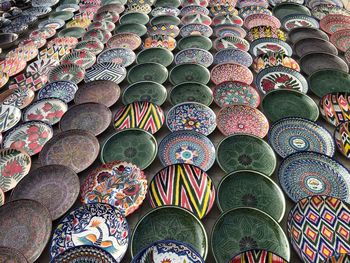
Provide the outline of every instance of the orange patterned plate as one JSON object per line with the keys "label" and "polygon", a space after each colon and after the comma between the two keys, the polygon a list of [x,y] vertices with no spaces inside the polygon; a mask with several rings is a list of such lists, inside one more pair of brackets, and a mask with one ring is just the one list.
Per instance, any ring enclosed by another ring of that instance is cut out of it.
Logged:
{"label": "orange patterned plate", "polygon": [[91,23],[91,20],[89,18],[85,18],[83,17],[81,18],[76,18],[70,21],[66,24],[66,28],[75,27],[87,28]]}
{"label": "orange patterned plate", "polygon": [[4,72],[8,74],[9,77],[16,75],[25,69],[26,65],[27,64],[25,60],[23,60],[16,58],[6,58],[6,59],[0,62],[0,72]]}
{"label": "orange patterned plate", "polygon": [[10,51],[11,52],[7,53],[6,58],[15,58],[26,61],[27,62],[35,58],[38,54],[38,50],[35,46],[31,45],[27,45],[25,46],[19,47]]}

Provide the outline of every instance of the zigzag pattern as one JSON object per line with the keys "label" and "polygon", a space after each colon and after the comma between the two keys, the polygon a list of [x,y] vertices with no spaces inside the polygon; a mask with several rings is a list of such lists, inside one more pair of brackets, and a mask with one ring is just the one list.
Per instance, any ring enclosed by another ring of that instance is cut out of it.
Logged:
{"label": "zigzag pattern", "polygon": [[334,256],[325,261],[325,263],[350,263],[350,254],[338,254]]}
{"label": "zigzag pattern", "polygon": [[350,120],[350,95],[346,93],[342,92],[340,93],[336,93],[325,95],[322,99],[320,105],[321,105],[320,109],[321,113],[326,120],[330,123],[336,126],[340,123],[345,121]]}
{"label": "zigzag pattern", "polygon": [[163,111],[159,106],[149,102],[135,102],[123,107],[118,109],[115,115],[114,121],[114,125],[117,130],[121,130],[131,128],[138,128],[143,129],[153,134],[159,130],[162,126],[165,119]]}
{"label": "zigzag pattern", "polygon": [[102,63],[98,63],[86,70],[84,81],[88,82],[96,80],[107,80],[112,81],[118,84],[123,81],[126,75],[126,69],[123,67],[118,65],[118,64],[110,62],[106,62]]}
{"label": "zigzag pattern", "polygon": [[279,256],[268,251],[264,250],[251,250],[242,253],[236,256],[231,260],[230,259],[229,263],[288,263],[288,262]]}
{"label": "zigzag pattern", "polygon": [[300,200],[292,210],[288,219],[288,230],[291,240],[292,245],[304,262],[311,263],[317,263],[322,262],[336,253],[350,253],[350,209],[349,205],[336,198],[324,196],[314,196]]}
{"label": "zigzag pattern", "polygon": [[167,167],[157,173],[151,181],[149,194],[151,206],[156,207],[166,205],[173,205],[182,207],[194,213],[197,217],[202,218],[211,210],[215,199],[215,189],[211,179],[203,170],[195,166],[187,164],[176,164]]}

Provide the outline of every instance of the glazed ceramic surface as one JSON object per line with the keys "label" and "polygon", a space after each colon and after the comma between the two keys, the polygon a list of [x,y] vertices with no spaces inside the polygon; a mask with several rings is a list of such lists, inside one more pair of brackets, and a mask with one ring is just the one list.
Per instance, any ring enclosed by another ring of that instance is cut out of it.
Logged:
{"label": "glazed ceramic surface", "polygon": [[31,45],[26,45],[28,46],[17,47],[17,48],[12,50],[6,54],[6,58],[11,58],[23,60],[27,62],[35,58],[38,54],[38,49],[34,47]]}
{"label": "glazed ceramic surface", "polygon": [[57,98],[62,100],[66,102],[67,103],[73,100],[75,94],[78,89],[77,85],[75,83],[68,81],[56,81],[48,84],[41,89],[40,90],[38,94],[38,99],[51,98]]}
{"label": "glazed ceramic surface", "polygon": [[246,31],[242,27],[232,24],[222,24],[214,27],[214,35],[217,37],[232,36],[236,36],[242,38],[243,38],[247,35]]}
{"label": "glazed ceramic surface", "polygon": [[67,52],[69,52],[71,48],[75,46],[78,42],[78,39],[74,37],[56,37],[48,42],[47,46],[49,47],[56,46],[62,46],[66,48],[67,50]]}
{"label": "glazed ceramic surface", "polygon": [[322,19],[329,14],[337,14],[350,16],[350,12],[347,10],[341,7],[333,5],[334,4],[322,4],[315,6],[311,11],[313,16],[318,19],[320,20]]}
{"label": "glazed ceramic surface", "polygon": [[19,87],[19,88],[14,89],[10,89],[0,94],[0,103],[3,105],[9,105],[22,109],[26,107],[34,100],[35,94],[31,89],[28,89]]}
{"label": "glazed ceramic surface", "polygon": [[349,122],[345,122],[340,124],[336,127],[334,135],[335,141],[337,145],[338,149],[342,154],[348,158],[350,157],[349,144],[348,137],[349,139]]}
{"label": "glazed ceramic surface", "polygon": [[19,47],[23,47],[29,45],[34,46],[39,49],[45,46],[46,42],[46,39],[44,38],[39,38],[41,37],[34,39],[28,38],[21,41],[18,45]]}
{"label": "glazed ceramic surface", "polygon": [[176,66],[170,71],[169,76],[169,81],[174,85],[190,81],[198,82],[203,84],[207,84],[209,82],[210,78],[210,71],[206,68],[204,66],[190,63],[185,63]]}
{"label": "glazed ceramic surface", "polygon": [[42,49],[39,53],[38,58],[39,60],[46,59],[54,59],[59,61],[63,56],[69,53],[71,48],[67,46],[61,46],[53,45],[53,46]]}
{"label": "glazed ceramic surface", "polygon": [[350,48],[349,42],[350,36],[350,30],[348,29],[343,29],[345,30],[340,30],[331,35],[330,40],[340,51],[345,52]]}
{"label": "glazed ceramic surface", "polygon": [[38,28],[40,29],[46,27],[52,28],[56,30],[58,30],[64,26],[65,25],[65,21],[61,19],[47,19],[49,20],[45,20],[39,23]]}
{"label": "glazed ceramic surface", "polygon": [[250,46],[250,53],[255,56],[270,52],[277,52],[282,53],[288,56],[292,56],[292,49],[289,45],[289,44],[279,39],[275,38],[267,37],[263,37],[265,38],[260,38],[253,41]]}
{"label": "glazed ceramic surface", "polygon": [[175,49],[176,45],[176,41],[173,37],[169,36],[161,35],[154,35],[156,36],[152,36],[145,39],[143,47],[145,49],[158,47],[161,48],[165,48],[171,51]]}
{"label": "glazed ceramic surface", "polygon": [[119,65],[124,67],[128,67],[130,65],[135,61],[136,57],[135,53],[131,50],[127,48],[110,48],[112,49],[107,49],[100,53],[97,59],[97,62],[100,63],[108,62],[112,62]]}
{"label": "glazed ceramic surface", "polygon": [[141,81],[130,85],[125,89],[122,95],[122,100],[125,105],[136,102],[141,102],[143,101],[150,102],[157,105],[161,106],[165,101],[167,97],[167,92],[166,88],[162,85],[158,83],[150,81]]}
{"label": "glazed ceramic surface", "polygon": [[271,252],[265,250],[261,250],[255,249],[253,250],[249,250],[241,253],[232,258],[229,262],[230,263],[237,263],[248,262],[252,259],[256,262],[261,263],[265,262],[278,263],[288,263],[286,260],[275,254]]}
{"label": "glazed ceramic surface", "polygon": [[317,20],[311,16],[300,14],[293,14],[285,16],[282,20],[281,23],[283,27],[286,31],[289,31],[295,28],[304,27],[315,28],[319,28],[319,24]]}
{"label": "glazed ceramic surface", "polygon": [[264,7],[260,6],[252,5],[251,6],[247,6],[243,8],[240,9],[238,13],[241,18],[244,19],[250,15],[255,14],[263,14],[272,15],[272,12],[268,9]]}
{"label": "glazed ceramic surface", "polygon": [[333,14],[329,14],[320,20],[320,28],[324,31],[329,34],[332,34],[340,30],[347,29],[349,29],[350,27],[349,25],[350,19],[347,15]]}
{"label": "glazed ceramic surface", "polygon": [[45,58],[43,59],[39,59],[33,62],[27,66],[26,71],[28,73],[33,75],[34,74],[38,73],[41,77],[43,79],[48,79],[48,75],[51,70],[59,64],[59,61],[53,58]]}
{"label": "glazed ceramic surface", "polygon": [[155,47],[153,48],[149,48],[145,49],[138,53],[136,60],[138,64],[153,62],[158,63],[166,67],[173,63],[174,57],[173,53],[169,50],[165,48],[159,47]]}
{"label": "glazed ceramic surface", "polygon": [[350,83],[350,75],[338,69],[323,69],[325,70],[320,70],[312,74],[309,78],[309,82],[311,91],[316,95],[321,98],[329,93],[336,92],[348,92],[350,91],[349,87]]}
{"label": "glazed ceramic surface", "polygon": [[47,82],[48,81],[46,75],[42,76],[38,73],[22,73],[12,78],[8,85],[8,88],[11,89],[23,88],[33,90],[31,91],[36,91],[41,89]]}
{"label": "glazed ceramic surface", "polygon": [[85,69],[82,67],[75,64],[62,64],[58,66],[57,66],[51,70],[48,77],[50,82],[69,81],[74,83],[77,84],[83,80],[84,78],[85,73]]}
{"label": "glazed ceramic surface", "polygon": [[292,2],[291,3],[287,2],[283,3],[281,3],[274,7],[273,10],[273,15],[277,17],[279,20],[283,20],[283,18],[289,15],[293,14],[300,14],[309,15],[310,17],[311,13],[310,10],[305,6]]}
{"label": "glazed ceramic surface", "polygon": [[232,48],[239,49],[243,51],[248,51],[250,46],[249,42],[244,39],[237,36],[222,36],[224,37],[217,38],[213,43],[213,47],[218,51],[228,48]]}
{"label": "glazed ceramic surface", "polygon": [[97,80],[103,80],[112,81],[118,84],[124,80],[126,76],[126,69],[123,67],[115,63],[111,62],[105,62],[101,63],[98,63],[94,65],[90,68],[86,70],[84,80],[85,82],[89,82]]}
{"label": "glazed ceramic surface", "polygon": [[177,25],[171,24],[158,24],[160,25],[155,25],[148,28],[148,35],[152,36],[157,35],[163,35],[170,36],[174,38],[178,36],[180,32],[180,30]]}
{"label": "glazed ceramic surface", "polygon": [[245,66],[239,64],[233,63],[229,62],[231,63],[225,63],[219,64],[212,68],[211,73],[211,81],[216,85],[226,81],[239,81],[244,83],[251,84],[253,81],[253,75],[251,71]]}
{"label": "glazed ceramic surface", "polygon": [[214,17],[212,23],[213,25],[228,24],[232,24],[236,25],[241,26],[243,25],[243,21],[242,18],[236,15],[226,14],[228,15],[219,15]]}
{"label": "glazed ceramic surface", "polygon": [[180,34],[183,38],[184,37],[192,35],[202,35],[208,37],[210,37],[213,33],[213,31],[211,27],[210,26],[199,23],[192,23],[190,24],[184,25],[180,30]]}
{"label": "glazed ceramic surface", "polygon": [[324,262],[327,263],[345,263],[349,261],[350,259],[350,255],[348,254],[342,253],[338,253],[336,254],[331,257],[327,258],[328,259]]}
{"label": "glazed ceramic surface", "polygon": [[133,33],[120,33],[111,37],[106,44],[107,47],[110,48],[128,48],[132,50],[134,50],[138,48],[141,44],[142,42],[141,38],[137,35]]}
{"label": "glazed ceramic surface", "polygon": [[329,123],[335,126],[339,125],[341,123],[349,120],[347,112],[348,112],[348,106],[350,102],[350,99],[348,93],[342,92],[339,93],[335,92],[334,93],[330,93],[323,96],[321,100],[319,105],[321,114],[324,119]]}
{"label": "glazed ceramic surface", "polygon": [[249,30],[254,27],[259,26],[270,26],[275,28],[279,28],[281,25],[281,21],[280,23],[279,19],[274,16],[267,14],[252,14],[245,18],[244,22],[244,26]]}
{"label": "glazed ceramic surface", "polygon": [[287,40],[286,39],[285,33],[280,29],[269,26],[258,26],[252,28],[248,31],[247,38],[249,41],[253,41],[258,39],[261,38],[274,38],[279,39],[283,41]]}
{"label": "glazed ceramic surface", "polygon": [[152,62],[147,62],[149,63],[138,64],[132,67],[128,72],[127,79],[130,84],[141,81],[153,81],[162,84],[167,80],[168,76],[168,71],[166,67],[158,63]]}
{"label": "glazed ceramic surface", "polygon": [[0,247],[0,260],[3,262],[20,262],[27,263],[28,261],[20,251],[13,248],[5,247]]}
{"label": "glazed ceramic surface", "polygon": [[154,17],[158,16],[167,15],[178,16],[180,14],[180,10],[174,7],[169,7],[170,6],[166,7],[156,7],[152,9],[151,14]]}
{"label": "glazed ceramic surface", "polygon": [[185,102],[197,102],[205,105],[208,106],[212,103],[213,99],[212,90],[207,86],[203,84],[195,82],[185,82],[175,86],[170,90],[169,95],[169,99],[171,103],[171,104],[176,105]]}
{"label": "glazed ceramic surface", "polygon": [[300,28],[295,28],[288,32],[288,36],[289,40],[293,43],[295,43],[302,39],[309,38],[320,38],[325,40],[329,40],[329,38],[327,34],[321,30],[319,29],[306,27],[302,27]]}
{"label": "glazed ceramic surface", "polygon": [[300,67],[298,63],[292,58],[282,53],[268,52],[267,52],[256,57],[253,62],[253,66],[254,70],[258,73],[262,70],[269,67],[280,66],[290,68],[299,72],[300,71]]}
{"label": "glazed ceramic surface", "polygon": [[74,48],[74,50],[81,51],[81,50],[85,50],[97,55],[102,52],[102,51],[104,48],[104,46],[102,42],[101,42],[97,39],[94,39],[90,40],[80,41]]}
{"label": "glazed ceramic surface", "polygon": [[248,52],[235,48],[226,48],[221,50],[214,55],[214,64],[228,63],[232,62],[233,63],[239,64],[248,67],[250,67],[253,62],[253,60],[251,56]]}
{"label": "glazed ceramic surface", "polygon": [[78,66],[84,69],[90,68],[95,62],[96,60],[96,58],[94,54],[90,52],[85,50],[80,50],[82,51],[74,51],[69,54],[65,55],[60,61],[61,65],[69,65],[73,64]]}
{"label": "glazed ceramic surface", "polygon": [[21,110],[18,108],[14,106],[8,105],[0,105],[0,131],[3,132],[4,132],[14,127],[21,119]]}
{"label": "glazed ceramic surface", "polygon": [[[119,22],[120,24],[137,23],[145,25],[146,24],[149,22],[149,18],[148,15],[145,14],[140,12],[132,12],[124,14],[120,17]],[[170,15],[172,12],[173,9],[174,11],[176,17],[178,13],[178,12],[175,11],[178,9],[174,8],[175,9],[169,8],[164,8],[160,7],[158,8],[154,8],[152,11],[152,16],[165,15],[166,15],[169,10]]]}
{"label": "glazed ceramic surface", "polygon": [[6,58],[6,59],[0,62],[0,71],[7,73],[8,76],[10,77],[14,76],[18,74],[25,69],[26,65],[26,61],[21,59],[13,58]]}
{"label": "glazed ceramic surface", "polygon": [[109,31],[113,31],[115,28],[115,24],[113,22],[109,21],[96,21],[94,22],[93,22],[89,25],[88,30],[95,28],[96,29],[101,29]]}
{"label": "glazed ceramic surface", "polygon": [[203,65],[203,66],[208,67],[213,63],[213,58],[212,54],[208,51],[202,49],[194,48],[189,48],[191,49],[186,49],[181,51],[176,54],[175,59],[175,64],[191,63]]}
{"label": "glazed ceramic surface", "polygon": [[294,51],[297,56],[302,57],[307,54],[312,53],[323,52],[335,55],[338,55],[338,51],[336,47],[333,44],[326,40],[317,38],[306,38],[308,39],[303,39],[296,42],[293,47]]}

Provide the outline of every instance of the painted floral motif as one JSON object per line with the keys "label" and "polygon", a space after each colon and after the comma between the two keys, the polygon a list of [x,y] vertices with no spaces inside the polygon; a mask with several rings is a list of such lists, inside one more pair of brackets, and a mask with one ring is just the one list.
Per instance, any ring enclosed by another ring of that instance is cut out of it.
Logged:
{"label": "painted floral motif", "polygon": [[103,51],[104,47],[103,43],[96,39],[94,39],[90,40],[80,41],[74,48],[74,50],[78,51],[85,50],[90,52],[96,55]]}
{"label": "painted floral motif", "polygon": [[107,42],[112,36],[112,35],[109,31],[101,29],[91,29],[84,34],[83,39],[84,40],[90,40],[97,39],[103,43],[103,44],[107,43]]}
{"label": "painted floral motif", "polygon": [[145,49],[149,48],[160,47],[168,49],[171,51],[176,48],[176,40],[172,37],[168,36],[156,35],[158,36],[154,36],[146,38],[144,43],[144,47]]}
{"label": "painted floral motif", "polygon": [[248,32],[247,37],[247,38],[249,41],[253,41],[257,39],[262,38],[268,37],[271,38],[275,38],[279,39],[283,41],[286,41],[286,37],[284,32],[281,29],[272,27],[270,26],[259,26],[251,28]]}
{"label": "painted floral motif", "polygon": [[215,40],[213,45],[215,49],[219,51],[228,48],[234,48],[239,49],[243,51],[248,51],[250,46],[248,42],[244,39],[236,36],[225,36]]}
{"label": "painted floral motif", "polygon": [[260,83],[258,85],[262,92],[265,94],[275,89],[291,89],[299,91],[303,91],[303,86],[299,80],[295,77],[290,74],[282,72],[276,72],[274,73],[266,74],[265,76],[260,79]]}
{"label": "painted floral motif", "polygon": [[300,71],[300,67],[298,63],[292,58],[282,53],[274,52],[273,53],[267,52],[269,53],[262,54],[258,56],[254,59],[253,66],[254,70],[257,72],[268,67],[279,66],[281,66],[293,69],[293,70]]}
{"label": "painted floral motif", "polygon": [[269,26],[275,28],[280,28],[281,24],[279,20],[279,19],[274,16],[267,14],[259,13],[261,14],[253,14],[248,16],[244,21],[244,25],[248,30],[254,27],[261,26]]}
{"label": "painted floral motif", "polygon": [[90,67],[95,63],[96,59],[95,55],[91,53],[88,51],[83,50],[81,51],[74,51],[69,54],[65,55],[60,61],[62,65],[67,65],[74,64],[79,66],[85,69]]}
{"label": "painted floral motif", "polygon": [[303,27],[314,27],[314,24],[309,21],[300,19],[294,19],[292,20],[287,21],[284,23],[284,27],[289,31],[294,28]]}
{"label": "painted floral motif", "polygon": [[163,35],[170,36],[174,38],[177,37],[180,31],[180,30],[178,27],[178,26],[171,24],[158,24],[160,25],[155,25],[149,28],[148,29],[148,33],[150,36],[159,35]]}
{"label": "painted floral motif", "polygon": [[52,82],[48,84],[43,88],[39,91],[38,96],[39,99],[50,98],[58,98],[66,102],[67,103],[74,99],[75,94],[78,89],[77,85],[71,82],[67,81],[55,81],[57,82]]}
{"label": "painted floral motif", "polygon": [[179,52],[177,54],[175,57],[175,62],[176,64],[189,63],[193,63],[202,65],[206,67],[209,67],[213,62],[213,57],[211,53],[203,49],[195,48],[189,48],[191,49],[186,49]]}

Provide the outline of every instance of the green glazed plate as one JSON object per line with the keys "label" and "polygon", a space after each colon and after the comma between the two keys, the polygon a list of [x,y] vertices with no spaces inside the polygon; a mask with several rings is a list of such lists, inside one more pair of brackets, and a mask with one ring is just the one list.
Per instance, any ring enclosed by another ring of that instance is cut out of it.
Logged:
{"label": "green glazed plate", "polygon": [[174,56],[172,52],[170,50],[163,48],[157,47],[153,47],[155,48],[150,48],[142,50],[137,56],[136,61],[139,64],[143,63],[152,62],[158,63],[166,67],[170,65],[173,61],[174,60]]}
{"label": "green glazed plate", "polygon": [[158,16],[153,18],[150,20],[150,24],[151,26],[163,24],[170,24],[178,26],[181,22],[181,21],[178,17],[170,15],[161,15],[163,16]]}
{"label": "green glazed plate", "polygon": [[184,82],[173,87],[170,92],[169,97],[170,102],[174,105],[176,105],[185,102],[197,102],[205,105],[208,106],[212,103],[213,99],[212,90],[207,86],[201,83],[193,82]]}
{"label": "green glazed plate", "polygon": [[125,105],[129,104],[136,101],[148,101],[160,106],[164,103],[167,97],[167,91],[165,87],[163,85],[156,82],[148,81],[141,81],[133,84],[132,84],[125,89],[122,95],[122,100]]}
{"label": "green glazed plate", "polygon": [[205,85],[209,82],[210,78],[210,71],[205,67],[201,65],[197,64],[188,63],[184,63],[176,66],[170,71],[169,76],[169,81],[174,85],[176,85],[185,82],[196,82],[201,83]]}
{"label": "green glazed plate", "polygon": [[220,210],[224,212],[234,208],[245,207],[249,207],[258,209],[268,214],[278,222],[280,222],[284,216],[286,205],[283,193],[280,187],[272,180],[268,177],[255,171],[243,170],[227,174],[220,182],[218,186],[217,197],[217,203]]}
{"label": "green glazed plate", "polygon": [[69,27],[71,28],[66,28],[60,31],[58,34],[59,37],[74,37],[78,39],[80,39],[84,34],[86,32],[84,28],[78,27]]}
{"label": "green glazed plate", "polygon": [[274,90],[270,92],[263,98],[261,106],[265,115],[270,121],[274,122],[283,118],[290,117],[299,117],[314,121],[318,120],[319,112],[318,107],[316,103],[308,96],[300,92],[292,90],[278,89],[280,90]]}
{"label": "green glazed plate", "polygon": [[157,142],[155,138],[151,134],[146,131],[139,129],[134,128],[130,129],[123,130],[114,134],[106,140],[102,148],[101,153],[101,159],[102,163],[107,163],[118,160],[124,160],[122,161],[130,162],[136,165],[142,170],[148,167],[152,163],[155,158],[157,154]]}
{"label": "green glazed plate", "polygon": [[159,63],[149,62],[150,63],[145,63],[136,65],[132,67],[128,73],[127,78],[127,79],[130,84],[141,81],[153,81],[162,84],[167,80],[168,74],[167,68],[160,64]]}
{"label": "green glazed plate", "polygon": [[131,236],[130,248],[132,256],[134,256],[140,251],[155,241],[164,240],[175,240],[189,244],[195,248],[200,255],[205,259],[208,251],[208,239],[204,227],[198,218],[196,218],[194,214],[182,208],[173,206],[162,206],[152,210],[140,219],[134,230],[132,237]]}
{"label": "green glazed plate", "polygon": [[175,8],[180,6],[181,2],[181,0],[157,0],[155,4],[154,3],[155,7],[175,7]]}
{"label": "green glazed plate", "polygon": [[227,263],[233,256],[245,251],[258,248],[272,252],[288,260],[290,257],[290,249],[288,239],[280,226],[271,216],[255,208],[238,208],[229,210],[221,215],[213,227],[211,238],[211,247],[215,261],[218,263]]}
{"label": "green glazed plate", "polygon": [[252,170],[260,172],[268,176],[271,176],[275,170],[277,161],[276,156],[273,150],[267,142],[258,137],[246,134],[236,134],[225,138],[221,141],[217,147],[216,155],[216,159],[220,167],[225,173],[229,173],[234,171],[243,170]]}
{"label": "green glazed plate", "polygon": [[144,36],[147,32],[147,27],[141,24],[133,23],[129,23],[127,24],[122,24],[118,26],[115,30],[115,32],[116,34],[121,33],[133,33],[139,36],[140,37]]}
{"label": "green glazed plate", "polygon": [[129,12],[131,13],[127,13],[121,16],[119,22],[121,24],[125,24],[136,23],[140,24],[145,25],[149,22],[149,16],[143,13],[139,12]]}
{"label": "green glazed plate", "polygon": [[297,14],[302,14],[306,15],[311,16],[311,13],[307,7],[299,4],[293,3],[282,3],[275,6],[272,11],[274,16],[281,20],[288,15]]}
{"label": "green glazed plate", "polygon": [[314,94],[320,98],[329,93],[338,92],[350,92],[350,74],[344,72],[340,70],[330,69],[324,69],[326,70],[321,70],[314,73],[309,77],[309,81],[310,89]]}
{"label": "green glazed plate", "polygon": [[181,50],[182,50],[190,48],[198,48],[202,49],[207,50],[209,51],[212,47],[212,41],[207,37],[200,35],[192,35],[181,38],[178,42],[177,45],[177,47]]}
{"label": "green glazed plate", "polygon": [[58,12],[51,13],[49,17],[49,18],[54,19],[61,19],[65,21],[67,21],[73,18],[74,14],[73,12],[69,11],[56,11]]}

